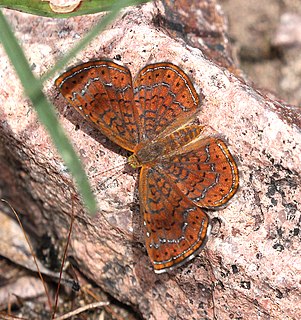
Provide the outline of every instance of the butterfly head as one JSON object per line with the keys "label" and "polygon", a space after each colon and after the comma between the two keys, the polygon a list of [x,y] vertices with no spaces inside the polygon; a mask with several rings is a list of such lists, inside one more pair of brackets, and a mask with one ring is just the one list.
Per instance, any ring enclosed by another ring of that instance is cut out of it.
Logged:
{"label": "butterfly head", "polygon": [[128,160],[128,164],[135,169],[141,167],[141,163],[135,154],[131,154],[133,155],[129,156]]}

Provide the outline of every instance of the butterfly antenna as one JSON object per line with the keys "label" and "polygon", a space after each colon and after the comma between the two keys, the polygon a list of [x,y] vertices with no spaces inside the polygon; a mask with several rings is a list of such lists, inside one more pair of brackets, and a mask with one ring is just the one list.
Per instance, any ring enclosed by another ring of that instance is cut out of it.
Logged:
{"label": "butterfly antenna", "polygon": [[113,171],[118,169],[126,165],[128,162],[126,159],[125,161],[109,169],[105,170],[101,172],[97,172],[97,173],[89,177],[91,178],[95,178],[97,176]]}
{"label": "butterfly antenna", "polygon": [[102,179],[102,181],[100,182],[96,182],[93,186],[94,191],[100,190],[104,190],[106,186],[107,188],[109,184],[108,182],[119,177],[124,174],[124,171],[119,169],[124,166],[129,162],[125,161],[124,162],[113,167],[108,170],[103,171],[96,174],[92,176],[93,178],[102,174],[106,174],[106,173],[114,171],[109,177]]}

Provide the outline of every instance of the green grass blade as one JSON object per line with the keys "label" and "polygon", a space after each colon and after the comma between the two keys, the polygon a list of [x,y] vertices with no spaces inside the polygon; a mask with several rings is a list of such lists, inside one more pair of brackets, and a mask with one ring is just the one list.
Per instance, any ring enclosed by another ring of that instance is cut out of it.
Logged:
{"label": "green grass blade", "polygon": [[24,89],[25,93],[33,103],[40,120],[51,134],[51,136],[55,145],[73,176],[82,195],[85,203],[90,213],[95,213],[97,208],[96,206],[96,202],[90,188],[89,183],[81,164],[71,144],[60,126],[53,107],[48,101],[42,90],[42,84],[32,73],[23,52],[10,28],[10,27],[1,11],[0,12],[0,40],[10,59],[19,77]]}
{"label": "green grass blade", "polygon": [[[146,0],[119,0],[117,1],[99,1],[99,3],[113,3],[113,6],[107,8],[111,10],[69,53],[59,60],[55,66],[39,80],[33,75],[24,54],[1,11],[0,12],[0,39],[8,55],[16,70],[24,89],[25,94],[30,98],[36,110],[40,120],[44,125],[51,136],[54,143],[74,178],[85,203],[90,213],[96,212],[96,203],[90,188],[88,181],[81,164],[76,154],[58,122],[52,105],[49,103],[42,90],[42,83],[54,75],[59,70],[63,67],[97,35],[116,17],[122,8],[130,5],[147,2]],[[0,0],[0,7],[3,6],[4,2],[12,4],[16,2],[25,6],[28,1],[6,0]],[[37,2],[31,0],[30,3]]]}
{"label": "green grass blade", "polygon": [[[86,0],[82,1],[80,5],[72,12],[63,14],[59,13],[53,12],[49,5],[49,1],[33,0],[0,0],[0,7],[3,7],[20,11],[33,14],[50,17],[57,18],[66,18],[74,16],[90,14],[105,11],[111,10],[113,5],[119,5],[120,1],[118,0]],[[127,0],[126,6],[134,5],[145,2],[147,2],[150,0]]]}

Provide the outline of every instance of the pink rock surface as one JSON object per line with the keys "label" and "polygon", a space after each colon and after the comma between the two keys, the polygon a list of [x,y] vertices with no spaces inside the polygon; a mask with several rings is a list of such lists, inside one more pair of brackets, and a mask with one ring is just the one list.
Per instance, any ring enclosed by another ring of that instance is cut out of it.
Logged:
{"label": "pink rock surface", "polygon": [[[182,68],[191,78],[198,89],[202,88],[205,99],[199,118],[200,123],[209,125],[226,139],[239,165],[241,182],[239,191],[226,208],[208,213],[213,220],[213,232],[203,252],[188,264],[172,272],[160,275],[154,274],[145,250],[137,190],[137,172],[127,167],[122,171],[102,173],[125,161],[126,152],[115,145],[88,124],[66,104],[50,80],[44,90],[57,108],[57,114],[80,156],[95,192],[99,206],[99,214],[92,220],[77,202],[75,212],[76,216],[69,255],[73,256],[82,272],[115,298],[131,306],[147,319],[301,319],[301,312],[300,203],[301,122],[300,109],[278,101],[272,101],[230,72],[238,73],[226,50],[219,54],[216,47],[215,56],[206,49],[212,48],[199,33],[194,33],[194,40],[198,39],[198,47],[188,44],[185,38],[173,33],[167,19],[171,13],[166,3],[157,2],[125,9],[118,19],[75,58],[71,65],[91,59],[121,57],[122,63],[128,66],[134,76],[146,63],[170,61]],[[41,126],[28,100],[23,97],[21,86],[4,52],[1,47],[0,130],[0,166],[1,196],[10,202],[22,214],[27,230],[37,237],[48,233],[59,239],[66,237],[70,221],[71,195],[75,190],[71,179],[45,131]],[[4,10],[37,76],[42,75],[88,31],[101,18],[102,14],[63,20],[48,19]],[[219,22],[223,16],[212,1],[200,1],[201,10],[195,12],[199,22],[198,29],[204,31],[216,27],[216,32],[224,34],[224,26],[204,23],[214,14]],[[158,16],[167,23],[158,27]],[[221,36],[220,44],[226,47],[226,38]],[[222,55],[228,58],[229,63],[217,58]]]}

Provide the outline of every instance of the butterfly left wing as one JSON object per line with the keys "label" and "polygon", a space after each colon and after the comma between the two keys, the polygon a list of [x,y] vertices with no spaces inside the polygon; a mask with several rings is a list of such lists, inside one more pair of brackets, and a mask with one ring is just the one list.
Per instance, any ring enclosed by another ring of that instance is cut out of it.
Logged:
{"label": "butterfly left wing", "polygon": [[140,139],[138,128],[140,124],[139,117],[134,105],[134,100],[131,74],[128,68],[119,65],[111,61],[103,60],[98,60],[85,63],[72,68],[61,75],[55,82],[56,85],[62,94],[77,111],[86,119],[91,122],[105,135],[111,140],[127,150],[133,151]]}
{"label": "butterfly left wing", "polygon": [[211,229],[208,218],[205,212],[186,197],[177,187],[157,166],[153,167],[142,167],[140,175],[139,188],[141,211],[144,217],[146,248],[153,265],[155,273],[161,273],[180,265],[194,257],[205,244]]}

